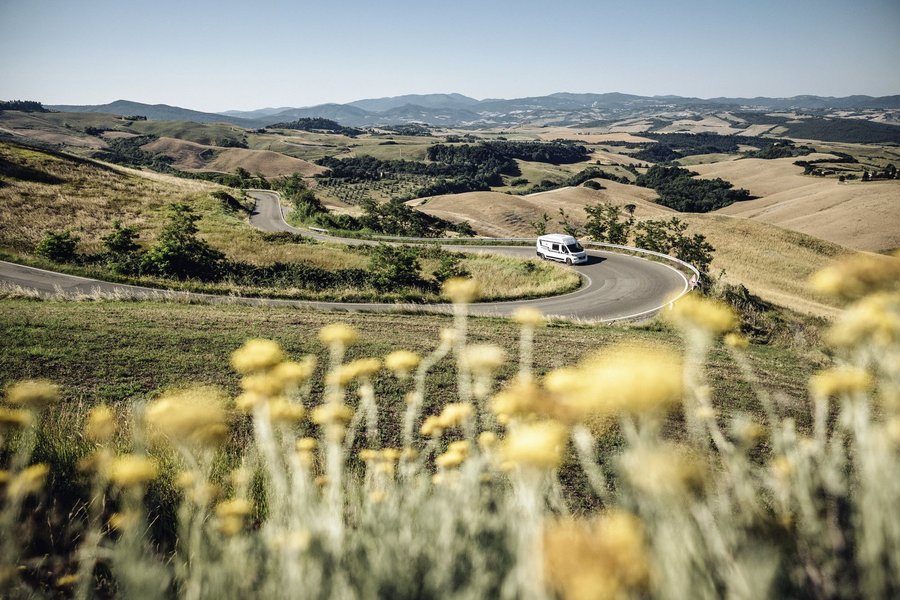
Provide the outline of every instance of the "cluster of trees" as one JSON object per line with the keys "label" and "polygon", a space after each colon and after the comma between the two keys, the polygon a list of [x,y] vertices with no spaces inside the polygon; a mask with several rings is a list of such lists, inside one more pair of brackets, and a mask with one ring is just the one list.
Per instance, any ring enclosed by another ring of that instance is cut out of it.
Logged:
{"label": "cluster of trees", "polygon": [[748,145],[758,147],[766,146],[771,143],[770,139],[751,136],[729,135],[722,135],[711,133],[674,133],[670,134],[654,133],[645,133],[641,135],[655,139],[656,143],[643,148],[631,156],[639,160],[657,163],[671,162],[678,159],[693,155],[717,153],[737,153],[740,145]]}
{"label": "cluster of trees", "polygon": [[[226,280],[239,285],[307,289],[317,291],[333,288],[370,286],[382,291],[410,288],[434,293],[446,278],[469,275],[461,265],[459,255],[432,248],[380,245],[362,250],[370,253],[369,268],[329,270],[300,263],[278,263],[262,266],[231,260],[199,237],[196,223],[201,218],[185,204],[171,204],[167,221],[155,243],[145,250],[138,244],[139,232],[136,227],[114,222],[112,231],[102,239],[105,250],[98,255],[78,255],[77,248],[79,238],[70,231],[49,232],[36,248],[37,254],[57,263],[75,263],[105,266],[117,273],[125,275],[147,275],[180,280],[217,281]],[[439,258],[439,265],[430,278],[421,277],[420,257]]]}
{"label": "cluster of trees", "polygon": [[9,101],[0,101],[0,111],[6,110],[26,112],[51,112],[44,107],[41,102],[33,101],[11,100]]}
{"label": "cluster of trees", "polygon": [[864,170],[862,177],[862,181],[869,181],[882,179],[883,180],[890,180],[898,178],[898,171],[895,165],[891,163],[886,166],[883,171],[874,171],[870,174],[869,170]]}
{"label": "cluster of trees", "polygon": [[635,205],[625,205],[624,212],[628,216],[624,218],[623,207],[602,203],[585,208],[588,218],[582,231],[594,240],[600,242],[622,245],[630,244],[644,249],[671,255],[694,265],[706,276],[713,257],[714,247],[706,241],[706,237],[699,233],[687,234],[688,225],[675,217],[665,220],[646,220],[635,223],[634,215]]}
{"label": "cluster of trees", "polygon": [[335,121],[324,118],[314,117],[316,118],[299,118],[294,121],[288,122],[282,122],[266,126],[267,129],[285,129],[300,130],[312,132],[325,132],[345,135],[349,137],[355,137],[363,133],[363,130],[344,126]]}
{"label": "cluster of trees", "polygon": [[104,264],[118,273],[129,275],[150,275],[178,279],[215,280],[222,276],[227,263],[225,255],[197,236],[198,229],[196,224],[200,217],[186,205],[178,203],[170,205],[168,219],[156,241],[148,250],[143,251],[137,242],[140,233],[135,226],[124,226],[119,222],[114,222],[113,231],[103,238],[104,251],[98,255],[80,257],[77,252],[78,237],[67,230],[48,233],[36,248],[37,254],[58,263],[77,262],[88,264]]}
{"label": "cluster of trees", "polygon": [[744,156],[748,158],[771,159],[787,158],[803,156],[813,153],[815,149],[806,145],[796,146],[791,141],[773,142],[772,143],[758,150],[745,153]]}
{"label": "cluster of trees", "polygon": [[358,218],[347,215],[334,215],[327,210],[298,174],[278,181],[275,185],[292,205],[294,212],[293,220],[331,229],[351,231],[367,230],[379,234],[412,237],[441,237],[448,231],[455,231],[463,235],[474,235],[474,230],[466,223],[455,224],[413,209],[397,198],[381,204],[367,197],[361,204],[364,213]]}
{"label": "cluster of trees", "polygon": [[712,179],[693,179],[697,173],[682,168],[654,165],[645,173],[637,176],[636,185],[655,189],[660,197],[658,203],[682,212],[708,212],[741,201],[753,199],[748,190],[742,188],[734,189],[731,183],[720,178]]}

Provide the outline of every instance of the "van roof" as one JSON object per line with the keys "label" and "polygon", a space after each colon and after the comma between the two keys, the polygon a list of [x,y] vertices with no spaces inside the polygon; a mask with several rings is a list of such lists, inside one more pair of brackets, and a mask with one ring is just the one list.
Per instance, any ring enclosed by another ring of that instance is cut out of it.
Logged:
{"label": "van roof", "polygon": [[572,236],[564,234],[549,234],[547,235],[543,235],[539,237],[539,240],[554,242],[559,243],[568,244],[575,243],[576,239]]}

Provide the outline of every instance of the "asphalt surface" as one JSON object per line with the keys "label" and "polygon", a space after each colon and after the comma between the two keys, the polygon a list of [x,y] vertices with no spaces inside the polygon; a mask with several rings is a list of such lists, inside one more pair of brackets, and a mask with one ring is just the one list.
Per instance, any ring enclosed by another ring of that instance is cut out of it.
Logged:
{"label": "asphalt surface", "polygon": [[[589,250],[589,263],[572,267],[583,276],[585,283],[579,290],[555,297],[518,301],[474,304],[471,308],[471,314],[505,316],[520,306],[532,306],[547,315],[598,321],[632,320],[650,317],[664,307],[670,299],[688,290],[688,280],[673,267],[641,258],[617,253]],[[446,313],[452,310],[448,305],[325,302],[237,297],[172,291],[101,281],[0,261],[0,283],[40,293],[72,296],[100,294],[120,298],[200,300],[211,303],[237,303],[261,306],[290,306],[349,311],[382,311],[403,310]],[[338,239],[318,232],[292,227],[285,223],[277,195],[270,192],[250,192],[257,200],[256,210],[249,219],[253,225],[268,232],[290,231],[321,240],[352,244],[374,243],[363,240]],[[446,249],[467,252],[498,253],[527,257],[534,257],[533,247],[458,246],[446,245]]]}

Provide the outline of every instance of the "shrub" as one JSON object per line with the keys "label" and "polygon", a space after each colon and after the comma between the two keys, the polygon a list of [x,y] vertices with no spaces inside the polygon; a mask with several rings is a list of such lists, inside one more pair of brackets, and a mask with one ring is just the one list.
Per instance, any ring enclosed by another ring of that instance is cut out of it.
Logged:
{"label": "shrub", "polygon": [[36,247],[37,254],[54,262],[61,263],[73,262],[77,258],[76,249],[77,244],[80,240],[80,237],[75,236],[68,230],[54,232],[48,232]]}
{"label": "shrub", "polygon": [[370,256],[369,271],[372,285],[377,289],[385,291],[405,287],[425,287],[425,282],[420,275],[420,266],[417,249],[411,246],[402,245],[394,246],[380,244],[372,249]]}
{"label": "shrub", "polygon": [[225,254],[210,247],[208,243],[197,237],[198,230],[196,223],[200,218],[185,204],[172,204],[168,221],[156,242],[143,257],[142,264],[145,271],[162,276],[182,279],[191,278],[203,280],[214,280],[219,274],[225,262]]}

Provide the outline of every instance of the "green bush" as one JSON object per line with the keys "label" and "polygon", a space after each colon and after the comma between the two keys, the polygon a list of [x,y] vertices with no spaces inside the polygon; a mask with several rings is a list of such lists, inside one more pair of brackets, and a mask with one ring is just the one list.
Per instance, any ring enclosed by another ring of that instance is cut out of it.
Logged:
{"label": "green bush", "polygon": [[405,287],[414,287],[421,288],[426,287],[426,283],[421,277],[418,250],[410,246],[391,246],[384,244],[380,244],[371,250],[369,268],[372,285],[377,289],[384,291]]}
{"label": "green bush", "polygon": [[193,278],[203,280],[213,280],[218,276],[225,262],[225,254],[210,247],[208,243],[197,237],[198,230],[196,223],[200,218],[185,204],[171,204],[169,222],[164,227],[156,243],[144,256],[142,263],[144,270],[152,274],[181,279]]}
{"label": "green bush", "polygon": [[35,249],[37,254],[54,262],[61,263],[73,262],[77,258],[76,249],[77,244],[80,239],[72,234],[69,230],[54,232],[48,232]]}

